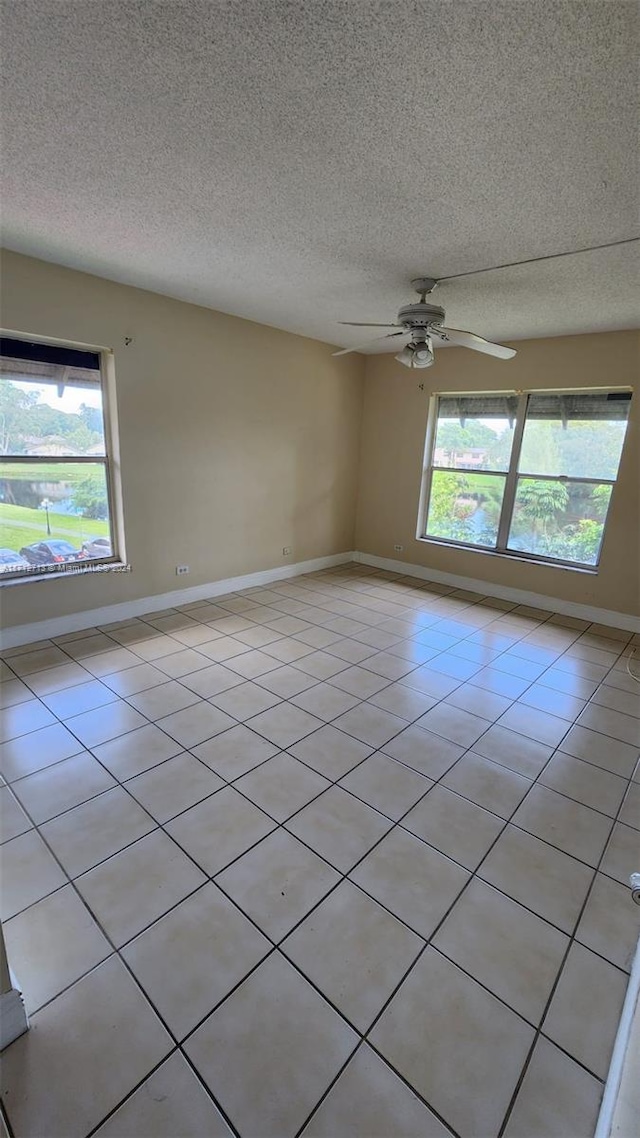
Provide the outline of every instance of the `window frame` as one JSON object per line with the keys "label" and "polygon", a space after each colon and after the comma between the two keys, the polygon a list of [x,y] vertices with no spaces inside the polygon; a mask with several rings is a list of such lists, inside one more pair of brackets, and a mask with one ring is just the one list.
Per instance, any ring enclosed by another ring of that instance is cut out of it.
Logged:
{"label": "window frame", "polygon": [[[633,398],[633,389],[627,386],[608,386],[595,388],[534,389],[515,391],[452,392],[444,391],[433,393],[430,399],[425,446],[416,538],[420,541],[518,560],[522,560],[557,568],[596,574],[599,567],[613,492],[618,480],[620,465],[624,451],[624,442],[620,455],[616,479],[594,478],[569,475],[540,475],[518,470],[530,397],[537,395],[594,395],[628,393]],[[494,397],[516,396],[518,400],[514,420],[514,432],[508,469],[504,471],[474,470],[474,475],[504,476],[505,484],[495,546],[481,546],[451,538],[441,538],[427,533],[429,503],[434,472],[465,472],[466,468],[442,467],[433,463],[439,416],[440,400],[450,398],[475,398],[479,396]],[[611,486],[611,492],[596,561],[590,564],[509,548],[507,544],[512,523],[519,480],[527,478],[542,481]]]}
{"label": "window frame", "polygon": [[83,464],[103,467],[105,474],[112,555],[105,557],[96,557],[83,561],[59,563],[49,566],[34,566],[32,571],[22,569],[6,571],[0,574],[0,588],[35,581],[56,580],[99,572],[128,569],[126,562],[118,424],[116,399],[114,353],[110,348],[1,328],[0,337],[29,343],[40,344],[99,355],[96,383],[101,390],[105,451],[104,455],[0,455],[0,462],[10,465],[56,465]]}

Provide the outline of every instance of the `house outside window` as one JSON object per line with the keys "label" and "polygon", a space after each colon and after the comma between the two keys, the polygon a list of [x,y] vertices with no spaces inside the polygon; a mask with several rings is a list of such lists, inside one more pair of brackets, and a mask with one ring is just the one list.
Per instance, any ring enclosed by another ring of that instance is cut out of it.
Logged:
{"label": "house outside window", "polygon": [[108,373],[110,352],[28,340],[8,333],[0,339],[0,581],[5,582],[114,566],[123,556],[122,541],[116,539],[120,526],[116,463],[115,404]]}
{"label": "house outside window", "polygon": [[627,427],[631,396],[630,390],[573,391],[435,395],[428,431],[418,534],[419,538],[555,564],[595,569],[599,561],[612,494],[614,490]]}

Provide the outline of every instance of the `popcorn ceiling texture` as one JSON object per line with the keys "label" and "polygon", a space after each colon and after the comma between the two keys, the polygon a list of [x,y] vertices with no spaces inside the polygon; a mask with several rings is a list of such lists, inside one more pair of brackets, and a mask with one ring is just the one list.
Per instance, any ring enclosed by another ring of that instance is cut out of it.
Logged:
{"label": "popcorn ceiling texture", "polygon": [[[340,345],[360,344],[367,334],[338,327],[338,320],[394,320],[398,307],[412,298],[408,281],[418,274],[446,275],[627,238],[637,231],[635,46],[638,8],[634,2],[409,0],[256,0],[189,2],[101,0],[9,0],[3,15],[4,243],[15,250]],[[634,326],[638,245],[629,246],[447,282],[437,292],[450,324],[507,340]]]}

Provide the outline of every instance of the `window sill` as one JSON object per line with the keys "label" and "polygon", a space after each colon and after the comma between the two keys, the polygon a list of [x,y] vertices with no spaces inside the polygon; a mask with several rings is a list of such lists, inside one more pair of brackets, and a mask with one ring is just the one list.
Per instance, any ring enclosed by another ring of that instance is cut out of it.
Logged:
{"label": "window sill", "polygon": [[110,561],[108,562],[95,562],[91,564],[83,564],[77,568],[57,569],[46,572],[36,571],[6,578],[0,578],[0,589],[8,587],[30,583],[65,579],[71,577],[84,576],[92,574],[102,574],[111,572],[120,573],[131,573],[131,565],[118,561]]}
{"label": "window sill", "polygon": [[586,566],[565,562],[550,560],[535,555],[483,548],[426,536],[420,536],[415,539],[421,543],[443,547],[454,550],[518,562],[531,566],[536,565],[545,568],[566,571],[594,576],[598,575],[598,566]]}

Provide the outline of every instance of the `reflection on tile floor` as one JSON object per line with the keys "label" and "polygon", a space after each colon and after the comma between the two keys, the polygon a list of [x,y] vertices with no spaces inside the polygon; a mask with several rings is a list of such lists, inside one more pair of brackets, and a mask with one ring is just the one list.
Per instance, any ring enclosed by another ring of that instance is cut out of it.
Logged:
{"label": "reflection on tile floor", "polygon": [[592,1138],[640,921],[625,884],[640,850],[640,699],[627,670],[631,634],[356,565],[346,566],[5,652],[1,673],[0,810],[3,864],[1,912],[10,960],[21,982],[33,1028],[3,1054],[2,1097],[14,1138],[216,1138],[446,1138]]}

